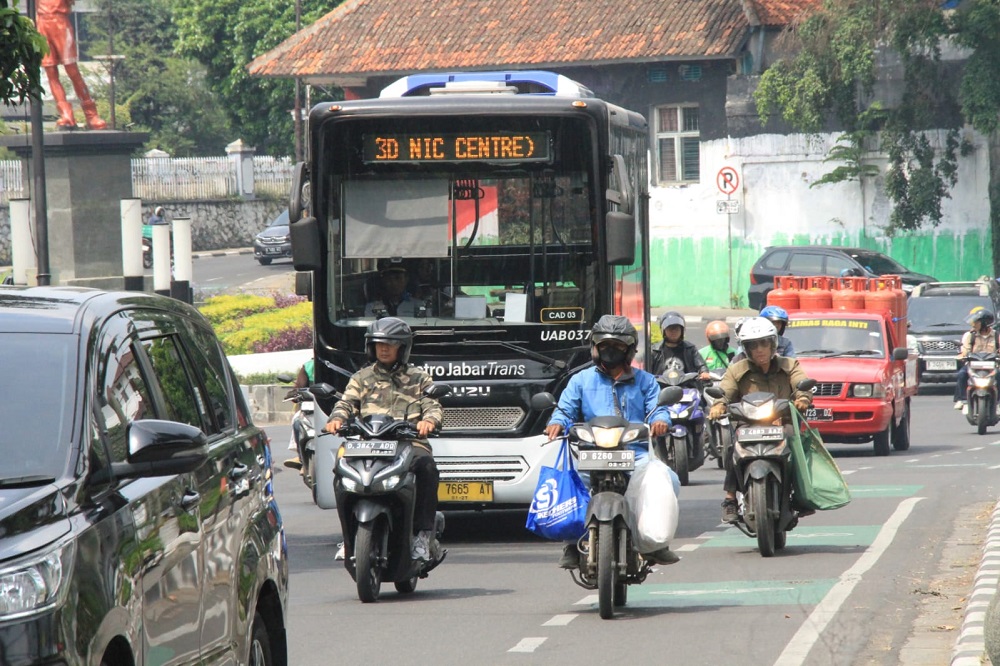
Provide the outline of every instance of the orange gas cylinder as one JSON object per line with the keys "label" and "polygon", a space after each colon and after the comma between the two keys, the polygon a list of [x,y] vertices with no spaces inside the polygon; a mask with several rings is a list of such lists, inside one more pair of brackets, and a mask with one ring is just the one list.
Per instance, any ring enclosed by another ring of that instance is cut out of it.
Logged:
{"label": "orange gas cylinder", "polygon": [[865,310],[869,311],[880,312],[890,321],[889,325],[893,330],[894,339],[893,344],[897,346],[906,346],[906,302],[899,299],[899,293],[903,293],[904,300],[905,294],[900,287],[897,294],[896,284],[900,284],[898,276],[881,276],[869,279],[869,288],[865,295]]}
{"label": "orange gas cylinder", "polygon": [[793,276],[779,276],[774,278],[775,288],[768,292],[766,300],[767,305],[772,305],[781,307],[788,311],[798,310],[800,306],[799,301],[799,279]]}
{"label": "orange gas cylinder", "polygon": [[833,279],[826,276],[811,276],[803,279],[803,287],[799,294],[799,305],[801,309],[832,309],[832,293],[831,288]]}
{"label": "orange gas cylinder", "polygon": [[835,287],[832,292],[832,308],[842,310],[865,310],[865,295],[868,279],[863,277],[848,276],[839,278]]}

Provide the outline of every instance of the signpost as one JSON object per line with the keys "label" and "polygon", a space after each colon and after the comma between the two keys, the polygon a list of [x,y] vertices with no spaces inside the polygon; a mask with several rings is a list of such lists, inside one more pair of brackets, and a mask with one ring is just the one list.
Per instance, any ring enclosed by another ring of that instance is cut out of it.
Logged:
{"label": "signpost", "polygon": [[728,197],[724,200],[717,200],[716,205],[717,213],[729,215],[728,222],[729,268],[729,286],[730,304],[732,304],[734,294],[733,290],[732,243],[732,215],[740,212],[739,200],[733,200],[729,198],[738,190],[740,182],[739,174],[736,168],[727,165],[721,168],[717,174],[716,181],[718,189]]}

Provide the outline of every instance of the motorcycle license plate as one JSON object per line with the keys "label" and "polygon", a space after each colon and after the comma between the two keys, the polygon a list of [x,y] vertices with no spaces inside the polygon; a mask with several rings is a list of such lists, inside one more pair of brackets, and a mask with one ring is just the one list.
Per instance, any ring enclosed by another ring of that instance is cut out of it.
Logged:
{"label": "motorcycle license plate", "polygon": [[932,371],[954,371],[956,368],[956,361],[951,359],[945,360],[926,360],[926,369]]}
{"label": "motorcycle license plate", "polygon": [[369,440],[348,440],[343,443],[344,450],[343,457],[392,457],[396,455],[397,441]]}
{"label": "motorcycle license plate", "polygon": [[493,481],[441,481],[438,488],[438,502],[493,502]]}
{"label": "motorcycle license plate", "polygon": [[784,429],[780,426],[748,426],[737,429],[737,441],[743,441],[780,440],[784,438]]}
{"label": "motorcycle license plate", "polygon": [[831,408],[807,408],[805,412],[805,417],[807,421],[829,421],[833,420],[833,413]]}
{"label": "motorcycle license plate", "polygon": [[629,471],[635,468],[635,450],[615,450],[611,451],[589,450],[580,450],[577,467],[581,470],[616,470]]}

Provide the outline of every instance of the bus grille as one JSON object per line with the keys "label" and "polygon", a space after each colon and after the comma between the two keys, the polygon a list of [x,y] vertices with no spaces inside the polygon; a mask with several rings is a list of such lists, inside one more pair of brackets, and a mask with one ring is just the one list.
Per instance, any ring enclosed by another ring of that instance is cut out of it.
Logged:
{"label": "bus grille", "polygon": [[831,397],[836,397],[840,396],[842,390],[843,384],[842,382],[834,382],[830,383],[819,383],[813,391],[814,396]]}
{"label": "bus grille", "polygon": [[473,480],[514,481],[520,479],[528,470],[528,466],[525,460],[518,456],[488,456],[464,458],[460,457],[443,457],[435,456],[435,461],[442,481],[459,480]]}
{"label": "bus grille", "polygon": [[511,430],[516,428],[523,419],[525,414],[523,409],[519,407],[476,407],[458,408],[450,407],[443,410],[443,420],[442,429],[446,431],[461,430]]}

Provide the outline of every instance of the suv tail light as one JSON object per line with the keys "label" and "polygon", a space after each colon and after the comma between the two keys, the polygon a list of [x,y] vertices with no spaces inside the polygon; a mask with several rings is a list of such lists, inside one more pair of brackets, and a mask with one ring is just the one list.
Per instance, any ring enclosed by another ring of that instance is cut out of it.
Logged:
{"label": "suv tail light", "polygon": [[753,272],[752,270],[749,277],[750,281],[751,286],[752,285],[756,285],[757,281]]}

